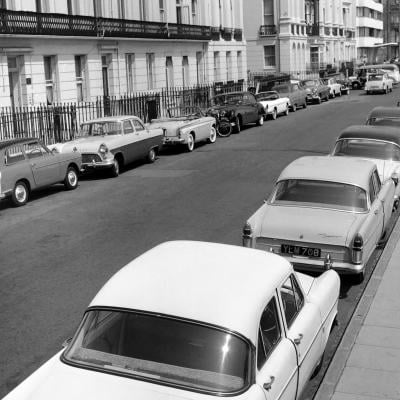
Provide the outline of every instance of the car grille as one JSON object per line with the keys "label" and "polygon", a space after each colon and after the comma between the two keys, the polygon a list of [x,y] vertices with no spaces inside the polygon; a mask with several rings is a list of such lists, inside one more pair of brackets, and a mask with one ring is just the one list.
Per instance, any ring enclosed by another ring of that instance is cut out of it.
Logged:
{"label": "car grille", "polygon": [[102,161],[100,156],[97,154],[82,154],[82,163],[94,163],[100,162]]}
{"label": "car grille", "polygon": [[327,254],[329,253],[332,261],[343,262],[350,262],[350,253],[348,248],[340,246],[322,244],[316,243],[304,242],[300,242],[282,239],[274,239],[268,238],[260,237],[256,239],[256,248],[262,250],[268,251],[277,254],[281,254],[281,244],[295,245],[313,248],[317,248],[321,249],[321,257],[315,260],[324,260]]}

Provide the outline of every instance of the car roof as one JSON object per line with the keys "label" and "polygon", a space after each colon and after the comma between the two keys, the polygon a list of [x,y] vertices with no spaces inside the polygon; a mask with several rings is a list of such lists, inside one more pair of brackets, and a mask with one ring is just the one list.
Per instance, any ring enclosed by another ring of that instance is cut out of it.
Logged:
{"label": "car roof", "polygon": [[20,138],[10,139],[2,141],[0,141],[0,150],[14,145],[27,143],[33,141],[40,141],[40,139],[32,137],[28,137],[30,138]]}
{"label": "car roof", "polygon": [[171,241],[157,246],[132,261],[119,271],[107,282],[89,306],[105,306],[139,310],[170,315],[220,326],[239,333],[256,343],[260,317],[268,301],[275,292],[276,287],[282,283],[292,270],[291,264],[282,257],[264,251],[223,244],[189,241]]}
{"label": "car roof", "polygon": [[372,139],[385,141],[392,142],[400,146],[400,129],[396,127],[388,126],[362,125],[354,125],[346,128],[342,131],[337,140],[352,138]]}
{"label": "car roof", "polygon": [[115,116],[103,117],[85,121],[83,124],[93,123],[104,122],[114,122],[123,121],[129,119],[140,119],[136,116],[130,115],[126,115],[124,116]]}
{"label": "car roof", "polygon": [[376,117],[399,117],[400,119],[400,107],[389,107],[377,106],[379,107],[374,107],[370,112],[368,118],[368,119]]}
{"label": "car roof", "polygon": [[295,179],[318,180],[343,183],[348,184],[355,185],[367,190],[369,186],[369,178],[372,171],[376,168],[375,163],[371,161],[353,157],[311,156],[305,156],[295,160],[284,169],[278,179],[278,181],[289,179]]}
{"label": "car roof", "polygon": [[214,96],[215,97],[224,96],[239,95],[248,94],[252,94],[251,92],[247,91],[237,91],[233,92],[221,93]]}

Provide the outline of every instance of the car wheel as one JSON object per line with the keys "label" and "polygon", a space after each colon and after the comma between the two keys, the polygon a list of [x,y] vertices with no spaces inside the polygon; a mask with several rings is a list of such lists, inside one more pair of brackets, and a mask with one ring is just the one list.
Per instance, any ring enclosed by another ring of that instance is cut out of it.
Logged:
{"label": "car wheel", "polygon": [[259,126],[262,126],[264,123],[264,116],[261,114],[260,114],[258,119],[256,123],[258,127]]}
{"label": "car wheel", "polygon": [[271,115],[271,118],[274,120],[278,119],[277,118],[277,113],[276,109],[274,109]]}
{"label": "car wheel", "polygon": [[368,90],[366,90],[366,94],[369,95],[370,93],[370,91]]}
{"label": "car wheel", "polygon": [[325,98],[326,103],[328,100],[329,102],[329,94],[327,94]]}
{"label": "car wheel", "polygon": [[314,369],[310,378],[311,379],[318,375],[322,367],[324,359],[324,356],[325,352],[324,352],[318,362]]}
{"label": "car wheel", "polygon": [[227,137],[231,135],[232,131],[232,127],[230,123],[226,121],[222,121],[217,124],[217,132],[220,137]]}
{"label": "car wheel", "polygon": [[287,103],[286,108],[285,112],[284,110],[284,115],[287,116],[289,115],[289,106]]}
{"label": "car wheel", "polygon": [[386,94],[390,93],[389,92],[388,86],[387,88],[386,86],[385,93]]}
{"label": "car wheel", "polygon": [[78,186],[78,175],[76,170],[74,167],[70,166],[67,170],[66,175],[64,179],[64,185],[66,190],[73,190],[77,188]]}
{"label": "car wheel", "polygon": [[213,127],[211,127],[210,136],[209,134],[208,142],[210,143],[214,143],[216,142],[216,138],[217,134],[216,129]]}
{"label": "car wheel", "polygon": [[239,117],[237,116],[235,119],[234,125],[235,123],[234,129],[235,133],[240,133],[241,129],[241,121]]}
{"label": "car wheel", "polygon": [[321,97],[318,97],[316,102],[318,103],[316,104],[321,104],[322,100]]}
{"label": "car wheel", "polygon": [[114,158],[112,167],[111,168],[110,173],[111,177],[118,177],[120,173],[120,164],[117,158]]}
{"label": "car wheel", "polygon": [[353,282],[356,284],[361,284],[364,280],[365,275],[364,271],[361,272],[353,276]]}
{"label": "car wheel", "polygon": [[342,93],[340,89],[337,95],[340,97],[342,96]]}
{"label": "car wheel", "polygon": [[151,148],[148,153],[147,156],[147,162],[150,163],[154,163],[156,159],[156,150],[153,148]]}
{"label": "car wheel", "polygon": [[187,142],[186,147],[187,145],[187,150],[188,152],[192,152],[194,149],[194,138],[192,133],[189,133],[188,135]]}
{"label": "car wheel", "polygon": [[307,108],[307,101],[306,98],[303,104],[303,107],[304,109]]}
{"label": "car wheel", "polygon": [[297,108],[296,104],[293,104],[292,107],[292,111],[295,112],[296,112]]}
{"label": "car wheel", "polygon": [[394,91],[393,90],[392,86],[390,89],[390,92]]}
{"label": "car wheel", "polygon": [[26,183],[22,181],[18,181],[15,185],[14,189],[13,189],[11,198],[14,205],[18,207],[26,204],[28,200],[29,196],[29,191],[28,187]]}

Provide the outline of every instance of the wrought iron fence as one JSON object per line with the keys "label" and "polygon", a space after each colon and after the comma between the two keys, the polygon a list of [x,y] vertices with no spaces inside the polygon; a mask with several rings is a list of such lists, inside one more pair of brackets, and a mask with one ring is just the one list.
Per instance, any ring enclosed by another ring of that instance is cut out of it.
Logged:
{"label": "wrought iron fence", "polygon": [[245,90],[245,82],[225,83],[197,86],[189,88],[175,88],[163,89],[157,92],[138,93],[119,97],[103,97],[91,102],[67,103],[51,105],[41,105],[25,107],[0,107],[0,140],[24,137],[38,137],[47,144],[71,140],[75,135],[80,125],[84,121],[108,116],[131,115],[136,115],[145,122],[166,114],[167,108],[185,106],[198,106],[206,109],[210,103],[210,98],[219,93]]}

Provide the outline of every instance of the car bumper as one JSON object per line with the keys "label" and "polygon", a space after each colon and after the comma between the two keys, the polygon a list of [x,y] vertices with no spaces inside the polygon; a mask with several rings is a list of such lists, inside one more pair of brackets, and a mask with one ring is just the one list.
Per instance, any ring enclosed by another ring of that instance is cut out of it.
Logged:
{"label": "car bumper", "polygon": [[164,137],[163,141],[163,145],[167,146],[170,145],[176,145],[183,144],[185,143],[185,139],[181,138],[173,137]]}
{"label": "car bumper", "polygon": [[105,160],[101,162],[82,163],[81,170],[84,171],[92,170],[97,169],[108,169],[112,167],[113,165],[113,159],[109,159],[111,160]]}
{"label": "car bumper", "polygon": [[372,92],[380,92],[386,90],[382,87],[367,87],[366,86],[365,91]]}

